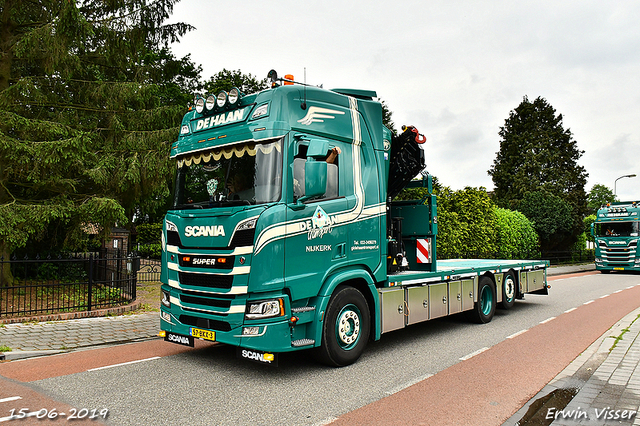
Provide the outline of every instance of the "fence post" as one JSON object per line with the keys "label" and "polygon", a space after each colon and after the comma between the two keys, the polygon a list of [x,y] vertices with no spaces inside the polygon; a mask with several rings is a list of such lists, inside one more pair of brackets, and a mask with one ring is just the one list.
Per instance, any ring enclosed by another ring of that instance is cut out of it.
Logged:
{"label": "fence post", "polygon": [[92,300],[93,278],[93,265],[94,257],[92,252],[89,256],[89,265],[88,292],[88,311],[91,311]]}

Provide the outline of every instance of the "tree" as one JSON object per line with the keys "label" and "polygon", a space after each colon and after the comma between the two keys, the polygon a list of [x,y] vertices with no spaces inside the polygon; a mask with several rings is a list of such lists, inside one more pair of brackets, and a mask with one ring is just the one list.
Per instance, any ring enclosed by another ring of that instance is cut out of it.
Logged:
{"label": "tree", "polygon": [[383,119],[382,117],[383,125],[386,127],[391,131],[394,136],[398,134],[398,133],[395,127],[395,123],[393,121],[392,117],[392,113],[384,100],[379,101],[381,102],[382,107]]}
{"label": "tree", "polygon": [[[570,205],[561,198],[543,190],[527,193],[518,205],[518,210],[532,222],[534,228],[540,239],[541,249],[543,253],[555,250],[568,249],[575,242],[574,233],[573,213]],[[583,223],[581,222],[577,235],[583,232]]]}
{"label": "tree", "polygon": [[499,150],[493,164],[488,172],[491,176],[495,187],[494,198],[497,205],[514,210],[527,195],[535,191],[543,191],[556,196],[568,203],[571,210],[572,220],[570,237],[566,242],[570,247],[572,240],[581,232],[582,219],[587,212],[587,197],[584,189],[588,175],[584,167],[579,165],[578,161],[585,151],[579,150],[570,130],[563,128],[563,117],[544,99],[539,97],[532,102],[525,96],[519,106],[510,113],[499,133],[501,140]]}
{"label": "tree", "polygon": [[583,228],[586,236],[586,240],[591,242],[595,242],[594,236],[591,233],[591,227],[594,222],[595,224],[596,218],[596,214],[590,215],[585,217],[583,222],[584,224]]}
{"label": "tree", "polygon": [[239,89],[242,93],[246,95],[258,92],[270,88],[267,78],[259,80],[251,74],[244,74],[239,70],[232,71],[224,69],[213,76],[204,84],[205,89],[207,93],[216,94],[223,90],[228,91],[235,87]]}
{"label": "tree", "polygon": [[590,214],[595,214],[600,207],[609,203],[613,202],[618,201],[612,190],[604,185],[600,184],[595,184],[592,188],[587,197],[588,203],[588,209]]}
{"label": "tree", "polygon": [[177,0],[75,1],[43,0],[36,2],[5,0],[0,15],[0,256],[7,258],[13,249],[23,246],[31,239],[46,237],[46,233],[53,225],[64,228],[66,245],[71,245],[82,237],[81,223],[101,224],[104,234],[116,223],[125,225],[139,209],[164,199],[168,193],[167,182],[173,168],[168,158],[170,143],[177,138],[178,129],[187,101],[182,92],[198,86],[200,69],[192,64],[188,57],[178,61],[171,54],[167,46],[192,28],[182,23],[164,24]]}

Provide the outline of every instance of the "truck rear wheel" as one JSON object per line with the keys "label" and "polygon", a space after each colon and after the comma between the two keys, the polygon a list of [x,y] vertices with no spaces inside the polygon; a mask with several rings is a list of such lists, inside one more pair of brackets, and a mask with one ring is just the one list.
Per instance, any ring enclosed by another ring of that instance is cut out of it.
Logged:
{"label": "truck rear wheel", "polygon": [[362,293],[353,287],[341,286],[336,289],[329,302],[323,324],[321,346],[316,349],[316,356],[321,362],[331,366],[340,367],[351,364],[357,360],[365,349],[370,333],[370,316],[368,304]]}
{"label": "truck rear wheel", "polygon": [[509,309],[514,306],[516,295],[516,281],[514,276],[512,272],[509,272],[504,275],[501,288],[502,294],[502,302],[500,302],[499,307],[503,309]]}
{"label": "truck rear wheel", "polygon": [[495,314],[496,304],[496,289],[493,280],[486,276],[480,277],[478,288],[478,299],[474,306],[473,310],[471,312],[471,317],[474,322],[482,324],[490,322]]}

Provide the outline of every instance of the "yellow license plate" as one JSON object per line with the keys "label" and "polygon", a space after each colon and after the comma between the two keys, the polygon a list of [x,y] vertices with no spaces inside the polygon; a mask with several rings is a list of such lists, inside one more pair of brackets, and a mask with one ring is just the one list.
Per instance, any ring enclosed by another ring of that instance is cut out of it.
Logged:
{"label": "yellow license plate", "polygon": [[199,329],[195,328],[191,328],[190,331],[191,336],[196,337],[194,338],[199,338],[212,341],[215,341],[215,332],[213,331]]}
{"label": "yellow license plate", "polygon": [[622,267],[615,267],[612,269],[617,270],[624,270],[624,268]]}

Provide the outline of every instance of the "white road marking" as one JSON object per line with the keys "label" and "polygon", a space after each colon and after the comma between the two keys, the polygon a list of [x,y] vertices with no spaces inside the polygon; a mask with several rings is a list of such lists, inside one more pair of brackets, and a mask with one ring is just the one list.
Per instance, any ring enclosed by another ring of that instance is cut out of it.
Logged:
{"label": "white road marking", "polygon": [[573,307],[575,308],[572,308],[568,310],[565,311],[565,313],[568,313],[573,311],[577,309],[578,308]]}
{"label": "white road marking", "polygon": [[593,303],[594,301],[595,300],[591,300],[589,301],[588,301],[584,303],[583,304],[583,305],[587,305]]}
{"label": "white road marking", "polygon": [[401,391],[430,377],[434,375],[432,374],[427,374],[420,377],[414,379],[390,390],[385,392],[386,394],[391,395]]}
{"label": "white road marking", "polygon": [[145,359],[133,361],[122,363],[106,366],[95,368],[93,368],[86,371],[94,371],[106,369],[116,367],[133,364],[157,359],[158,359],[162,358],[158,356],[154,357],[153,357]]}
{"label": "white road marking", "polygon": [[552,320],[556,318],[557,317],[551,317],[547,319],[540,322],[540,324],[544,324],[551,321]]}
{"label": "white road marking", "polygon": [[511,339],[516,337],[528,331],[528,329],[524,329],[507,337],[507,339]]}
{"label": "white road marking", "polygon": [[0,403],[13,401],[21,399],[23,399],[19,396],[13,396],[15,397],[10,397],[2,399],[0,399]]}
{"label": "white road marking", "polygon": [[489,349],[489,347],[484,347],[480,349],[463,357],[462,357],[458,359],[462,361],[467,360]]}

